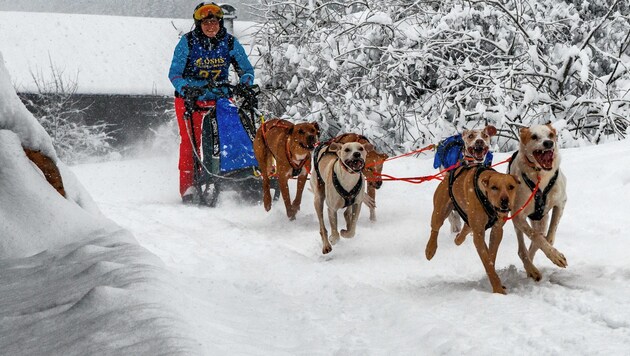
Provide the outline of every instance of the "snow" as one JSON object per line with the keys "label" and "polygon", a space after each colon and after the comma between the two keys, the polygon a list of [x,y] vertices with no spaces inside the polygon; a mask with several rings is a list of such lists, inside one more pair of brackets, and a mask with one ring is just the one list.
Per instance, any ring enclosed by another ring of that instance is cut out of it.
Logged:
{"label": "snow", "polygon": [[[449,355],[530,354],[623,355],[630,349],[630,267],[627,262],[630,188],[630,140],[562,150],[562,168],[568,180],[568,203],[558,230],[555,246],[568,258],[569,267],[561,270],[539,253],[535,261],[544,276],[539,283],[527,278],[517,253],[514,230],[508,222],[496,266],[509,295],[493,295],[471,239],[456,247],[447,225],[441,228],[438,251],[432,262],[424,259],[435,181],[414,185],[402,182],[386,182],[376,195],[378,221],[370,224],[366,208],[362,211],[355,239],[340,241],[329,255],[323,256],[312,194],[306,190],[296,221],[288,222],[282,202],[276,202],[269,213],[260,206],[241,205],[230,192],[221,195],[217,209],[181,205],[177,187],[177,137],[169,143],[171,153],[69,167],[60,165],[70,199],[60,198],[23,154],[20,145],[47,142],[38,125],[16,101],[0,60],[0,237],[0,351],[9,355],[164,354],[330,355],[441,354]],[[432,154],[395,159],[385,164],[386,174],[402,177],[434,174]],[[166,70],[156,70],[148,77],[158,81]],[[495,153],[495,163],[506,159],[511,153]],[[117,79],[113,74],[100,84],[112,85]],[[123,59],[116,46],[106,52]],[[10,76],[14,70],[6,61]]]}

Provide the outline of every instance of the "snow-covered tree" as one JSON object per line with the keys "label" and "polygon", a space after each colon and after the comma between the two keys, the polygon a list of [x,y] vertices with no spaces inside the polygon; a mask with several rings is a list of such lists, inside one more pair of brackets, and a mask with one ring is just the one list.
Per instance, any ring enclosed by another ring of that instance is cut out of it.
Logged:
{"label": "snow-covered tree", "polygon": [[319,121],[329,136],[345,131],[363,132],[389,151],[404,150],[437,140],[445,135],[470,127],[492,123],[500,129],[500,143],[504,149],[515,148],[519,127],[552,121],[560,130],[564,146],[626,137],[628,127],[630,91],[630,35],[629,4],[620,0],[597,0],[592,2],[511,0],[505,1],[359,1],[347,2],[304,0],[283,1],[264,0],[266,22],[257,34],[257,49],[261,57],[261,80],[275,100],[268,109],[295,119],[313,119]]}

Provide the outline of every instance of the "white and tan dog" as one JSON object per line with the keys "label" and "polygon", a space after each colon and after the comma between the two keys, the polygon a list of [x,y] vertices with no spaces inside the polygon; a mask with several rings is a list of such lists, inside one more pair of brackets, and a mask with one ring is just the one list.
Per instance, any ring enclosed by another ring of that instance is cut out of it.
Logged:
{"label": "white and tan dog", "polygon": [[[518,186],[514,205],[512,207],[513,221],[518,241],[519,248],[518,252],[528,276],[537,281],[541,280],[541,274],[533,263],[534,255],[540,248],[550,260],[559,267],[567,267],[566,257],[553,246],[558,225],[563,213],[567,199],[566,190],[566,179],[560,170],[560,156],[557,141],[557,133],[551,124],[531,126],[520,130],[520,149],[513,155],[508,172],[517,177],[525,183]],[[539,188],[534,198],[519,214],[515,213],[527,202],[539,179]],[[532,240],[528,250],[525,244],[523,233]]]}
{"label": "white and tan dog", "polygon": [[[490,145],[491,137],[497,134],[497,130],[493,125],[488,125],[481,129],[477,129],[463,130],[462,135],[463,145],[460,156],[464,165],[484,164],[487,156],[490,150]],[[457,233],[461,231],[462,227],[462,222],[460,217],[456,211],[452,211],[448,218],[451,228],[451,232]],[[440,169],[444,170],[456,162],[445,162],[448,166],[441,165]]]}
{"label": "white and tan dog", "polygon": [[[314,196],[314,205],[319,220],[321,240],[323,244],[322,253],[326,254],[332,251],[331,244],[335,244],[339,239],[340,235],[345,238],[351,238],[355,235],[357,222],[363,201],[366,195],[364,186],[366,182],[361,171],[364,167],[368,149],[373,149],[369,143],[365,145],[358,142],[350,142],[342,144],[333,142],[328,145],[318,146],[313,157],[313,171],[310,181]],[[337,211],[346,207],[344,214],[347,229],[338,230]],[[330,238],[325,226],[323,212],[324,202],[327,206],[331,232]]]}

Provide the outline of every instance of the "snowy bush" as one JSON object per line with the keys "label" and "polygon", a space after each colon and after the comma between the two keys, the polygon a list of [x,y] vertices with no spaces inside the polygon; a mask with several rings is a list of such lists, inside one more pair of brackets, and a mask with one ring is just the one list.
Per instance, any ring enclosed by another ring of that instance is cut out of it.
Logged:
{"label": "snowy bush", "polygon": [[68,78],[64,75],[63,71],[56,68],[51,64],[50,68],[52,74],[49,79],[41,72],[30,72],[37,87],[37,93],[31,98],[26,100],[26,105],[50,136],[58,156],[64,162],[71,164],[102,156],[106,156],[114,153],[111,144],[112,138],[109,132],[109,125],[104,123],[86,124],[84,114],[86,108],[81,108],[75,96],[77,85],[76,79]]}
{"label": "snowy bush", "polygon": [[275,101],[266,103],[268,109],[295,119],[312,119],[320,122],[327,137],[346,131],[365,133],[387,150],[397,151],[436,141],[463,128],[492,124],[500,129],[499,142],[504,150],[515,148],[520,127],[536,123],[554,122],[560,128],[564,147],[623,138],[627,133],[630,98],[630,27],[628,2],[618,0],[530,2],[520,0],[494,1],[359,1],[349,2],[264,0],[263,5],[267,20],[256,35],[256,47],[261,58],[259,78]]}

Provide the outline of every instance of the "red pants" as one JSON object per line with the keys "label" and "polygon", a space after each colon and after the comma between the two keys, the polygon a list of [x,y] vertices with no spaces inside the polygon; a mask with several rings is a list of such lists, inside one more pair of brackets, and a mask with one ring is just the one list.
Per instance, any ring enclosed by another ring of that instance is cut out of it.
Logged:
{"label": "red pants", "polygon": [[[179,183],[180,195],[183,196],[187,189],[194,185],[194,155],[191,141],[192,135],[190,122],[184,121],[185,104],[183,98],[175,97],[175,111],[178,123],[180,138],[179,163],[180,178]],[[200,151],[201,142],[202,122],[205,111],[194,111],[192,117],[192,128],[194,132],[197,153],[201,158],[201,149]],[[214,105],[214,101],[201,101],[197,104],[205,107]]]}

